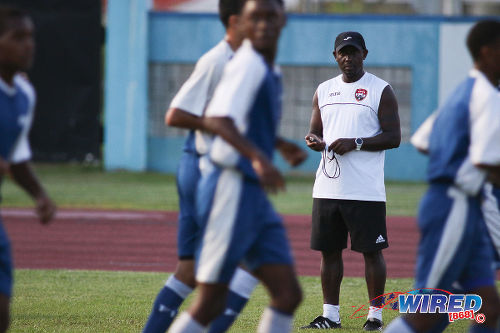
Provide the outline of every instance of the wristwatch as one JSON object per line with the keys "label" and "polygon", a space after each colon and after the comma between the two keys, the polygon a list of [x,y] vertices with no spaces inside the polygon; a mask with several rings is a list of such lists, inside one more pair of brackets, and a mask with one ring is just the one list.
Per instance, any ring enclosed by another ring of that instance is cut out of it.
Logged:
{"label": "wristwatch", "polygon": [[361,138],[356,138],[355,141],[356,145],[356,149],[357,151],[361,150],[361,148],[363,144],[363,139]]}

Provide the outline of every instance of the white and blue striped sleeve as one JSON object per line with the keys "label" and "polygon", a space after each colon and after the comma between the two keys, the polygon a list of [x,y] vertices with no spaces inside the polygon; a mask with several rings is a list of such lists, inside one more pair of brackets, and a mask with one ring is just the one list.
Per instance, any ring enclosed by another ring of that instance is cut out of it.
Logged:
{"label": "white and blue striped sleeve", "polygon": [[9,160],[10,163],[16,164],[24,162],[30,160],[32,155],[29,142],[29,134],[33,120],[36,97],[34,89],[30,83],[25,79],[18,75],[15,80],[15,81],[26,95],[29,101],[29,109],[27,115],[21,118],[20,121],[22,124],[23,128],[14,146],[11,154]]}
{"label": "white and blue striped sleeve", "polygon": [[244,125],[246,117],[253,103],[258,90],[266,74],[266,69],[265,65],[255,51],[246,48],[239,51],[235,57],[225,68],[221,81],[215,91],[214,96],[207,110],[207,116],[218,117],[231,117],[235,122],[238,128]]}
{"label": "white and blue striped sleeve", "polygon": [[207,105],[211,99],[214,90],[220,78],[224,64],[223,63],[223,59],[212,59],[215,57],[202,57],[197,63],[191,75],[175,96],[170,105],[171,108],[177,108],[192,114],[196,116],[201,117]]}
{"label": "white and blue striped sleeve", "polygon": [[485,77],[480,77],[474,85],[470,102],[471,137],[471,141],[469,153],[472,161],[476,165],[480,164],[494,166],[500,166],[500,94]]}
{"label": "white and blue striped sleeve", "polygon": [[[261,58],[251,49],[247,46],[238,52],[235,57],[226,67],[221,81],[217,87],[212,100],[206,112],[206,117],[229,117],[233,120],[236,127],[240,133],[245,134],[248,126],[248,115],[254,102],[259,89],[265,77],[267,69]],[[237,164],[239,157],[239,153],[229,144],[221,138],[216,136],[211,147],[210,156],[213,161],[223,166],[229,167],[233,167]]]}

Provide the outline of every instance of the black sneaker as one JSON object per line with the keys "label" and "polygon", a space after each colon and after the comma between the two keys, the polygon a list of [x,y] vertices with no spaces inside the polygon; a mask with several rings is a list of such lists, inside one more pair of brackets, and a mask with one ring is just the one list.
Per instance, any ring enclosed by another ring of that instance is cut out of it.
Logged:
{"label": "black sneaker", "polygon": [[300,329],[332,329],[341,328],[341,324],[339,321],[338,323],[331,320],[322,316],[318,316],[308,325],[300,327]]}
{"label": "black sneaker", "polygon": [[383,322],[380,320],[375,318],[371,318],[367,320],[363,326],[363,330],[368,331],[382,331],[383,326]]}

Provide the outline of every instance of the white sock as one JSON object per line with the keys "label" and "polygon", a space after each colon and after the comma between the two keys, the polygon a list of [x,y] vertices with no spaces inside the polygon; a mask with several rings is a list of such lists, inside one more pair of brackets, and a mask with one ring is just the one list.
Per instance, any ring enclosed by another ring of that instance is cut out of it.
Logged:
{"label": "white sock", "polygon": [[415,331],[401,318],[403,317],[398,317],[392,321],[387,327],[384,331],[386,333],[415,333]]}
{"label": "white sock", "polygon": [[204,333],[208,332],[207,327],[204,327],[200,324],[194,320],[188,312],[183,312],[172,324],[169,331],[171,333]]}
{"label": "white sock", "polygon": [[172,274],[167,280],[164,286],[170,289],[180,296],[180,297],[184,299],[194,290],[179,280]]}
{"label": "white sock", "polygon": [[339,311],[340,305],[323,304],[323,317],[327,318],[333,321],[333,322],[340,323],[340,318]]}
{"label": "white sock", "polygon": [[238,267],[233,276],[230,283],[229,289],[240,296],[249,299],[253,291],[260,281],[252,275],[246,271]]}
{"label": "white sock", "polygon": [[273,309],[268,307],[265,310],[261,318],[257,331],[259,333],[284,333],[291,332],[293,320],[293,315],[284,314]]}
{"label": "white sock", "polygon": [[382,312],[383,308],[376,307],[374,306],[370,306],[369,308],[369,312],[367,316],[367,319],[374,318],[379,320],[382,321]]}

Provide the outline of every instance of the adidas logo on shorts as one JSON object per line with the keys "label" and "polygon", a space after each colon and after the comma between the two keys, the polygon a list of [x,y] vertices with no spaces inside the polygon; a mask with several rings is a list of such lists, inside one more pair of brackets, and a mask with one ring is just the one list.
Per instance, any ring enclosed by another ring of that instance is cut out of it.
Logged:
{"label": "adidas logo on shorts", "polygon": [[379,235],[376,241],[376,245],[377,244],[385,242],[385,240],[382,235]]}

